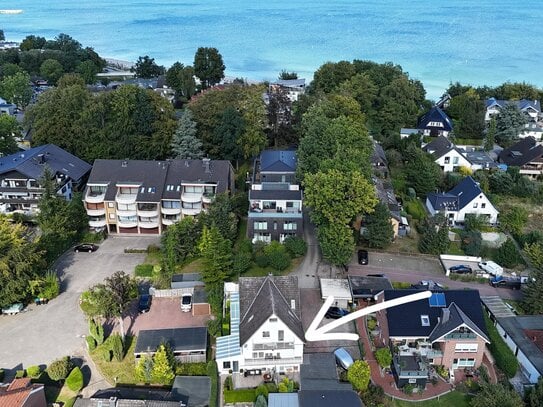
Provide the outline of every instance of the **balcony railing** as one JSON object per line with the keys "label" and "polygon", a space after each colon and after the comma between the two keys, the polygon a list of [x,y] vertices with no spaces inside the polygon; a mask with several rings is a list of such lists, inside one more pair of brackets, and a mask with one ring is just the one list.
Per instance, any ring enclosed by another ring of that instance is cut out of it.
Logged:
{"label": "balcony railing", "polygon": [[87,214],[90,216],[100,216],[105,215],[105,208],[96,208],[94,209],[87,209]]}
{"label": "balcony railing", "polygon": [[207,192],[202,195],[202,202],[205,203],[210,203],[214,200],[215,196],[215,193],[209,193]]}
{"label": "balcony railing", "polygon": [[162,223],[165,225],[171,225],[179,221],[179,217],[174,218],[176,219],[172,219],[162,218]]}
{"label": "balcony railing", "polygon": [[87,193],[85,197],[85,201],[89,203],[100,203],[104,201],[105,195],[105,191],[101,192],[93,192],[87,191]]}
{"label": "balcony railing", "polygon": [[117,203],[124,204],[132,204],[136,202],[137,194],[119,194],[118,192],[115,199]]}
{"label": "balcony railing", "polygon": [[138,213],[140,216],[144,216],[149,217],[158,216],[158,207],[153,208],[155,209],[150,208],[140,209],[138,207]]}
{"label": "balcony railing", "polygon": [[181,200],[188,203],[194,203],[201,202],[203,193],[183,193],[181,197]]}
{"label": "balcony railing", "polygon": [[95,228],[102,227],[106,226],[106,219],[104,218],[105,219],[95,220],[89,220],[89,226]]}
{"label": "balcony railing", "polygon": [[181,208],[181,213],[184,215],[193,216],[198,215],[201,211],[203,209],[199,208]]}
{"label": "balcony railing", "polygon": [[448,339],[476,339],[477,337],[478,336],[474,333],[451,333],[449,334],[448,334],[443,338]]}
{"label": "balcony railing", "polygon": [[249,359],[245,359],[245,366],[259,366],[280,365],[284,365],[299,364],[303,363],[303,357],[296,357],[294,358],[271,358]]}
{"label": "balcony railing", "polygon": [[253,350],[257,351],[264,350],[277,350],[294,349],[294,343],[292,342],[274,342],[270,343],[262,343],[258,344],[258,343],[253,344]]}
{"label": "balcony railing", "polygon": [[158,226],[158,220],[154,221],[139,221],[139,224],[140,228],[147,228],[145,229],[157,228]]}
{"label": "balcony railing", "polygon": [[260,212],[250,211],[247,217],[255,219],[262,218],[281,218],[298,219],[302,219],[303,215],[301,211],[291,212],[280,212],[274,211],[270,212],[266,211],[264,212]]}
{"label": "balcony railing", "polygon": [[174,208],[164,207],[162,205],[161,209],[161,213],[167,215],[177,215],[181,213],[181,207]]}

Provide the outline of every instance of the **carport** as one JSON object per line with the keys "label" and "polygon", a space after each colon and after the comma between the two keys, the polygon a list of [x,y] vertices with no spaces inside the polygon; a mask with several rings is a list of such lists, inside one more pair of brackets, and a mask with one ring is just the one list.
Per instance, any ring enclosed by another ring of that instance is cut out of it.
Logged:
{"label": "carport", "polygon": [[335,301],[335,306],[345,308],[352,304],[352,298],[348,280],[346,279],[334,279],[320,278],[321,297],[324,301],[327,297],[333,296]]}

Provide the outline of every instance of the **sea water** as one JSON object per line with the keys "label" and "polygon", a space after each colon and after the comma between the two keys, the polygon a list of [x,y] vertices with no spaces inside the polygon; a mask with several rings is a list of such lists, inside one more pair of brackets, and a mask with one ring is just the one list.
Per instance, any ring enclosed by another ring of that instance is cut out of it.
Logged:
{"label": "sea water", "polygon": [[1,2],[0,8],[23,9],[21,14],[0,14],[0,25],[9,40],[20,40],[32,33],[51,39],[62,32],[93,48],[102,56],[132,61],[143,55],[150,55],[160,64],[168,66],[177,61],[191,65],[196,49],[200,46],[217,47],[225,59],[226,75],[257,80],[274,80],[282,69],[298,72],[299,76],[311,79],[314,71],[325,61],[365,59],[381,62],[391,61],[402,66],[411,76],[423,82],[430,98],[438,98],[451,81],[481,85],[496,85],[506,81],[524,81],[543,87],[543,46],[539,43],[543,37],[543,0],[340,0],[232,0],[228,1],[208,0],[14,0]]}

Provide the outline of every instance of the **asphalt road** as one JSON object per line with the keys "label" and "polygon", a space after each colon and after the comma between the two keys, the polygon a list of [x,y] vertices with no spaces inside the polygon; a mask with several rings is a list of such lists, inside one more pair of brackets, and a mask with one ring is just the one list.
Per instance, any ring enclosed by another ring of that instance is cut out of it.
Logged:
{"label": "asphalt road", "polygon": [[31,365],[47,364],[60,357],[67,355],[84,355],[85,343],[84,337],[89,329],[79,306],[79,295],[91,286],[102,281],[106,277],[119,270],[132,273],[136,265],[143,262],[146,254],[124,254],[124,248],[145,248],[152,243],[158,243],[158,237],[110,237],[101,244],[99,250],[93,253],[75,253],[69,250],[57,262],[55,268],[61,279],[62,293],[46,305],[29,305],[24,312],[14,316],[0,315],[0,368],[13,369],[25,368]]}

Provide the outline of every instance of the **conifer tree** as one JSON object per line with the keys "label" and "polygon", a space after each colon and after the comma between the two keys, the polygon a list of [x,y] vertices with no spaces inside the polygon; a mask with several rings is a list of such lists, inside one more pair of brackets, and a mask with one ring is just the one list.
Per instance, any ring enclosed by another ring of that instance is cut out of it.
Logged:
{"label": "conifer tree", "polygon": [[379,203],[374,207],[374,212],[366,217],[366,229],[367,231],[365,237],[368,241],[369,247],[385,249],[392,241],[394,237],[394,232],[391,220],[391,215],[387,206],[383,203]]}
{"label": "conifer tree", "polygon": [[165,385],[170,385],[175,377],[174,371],[174,367],[171,363],[168,353],[164,344],[159,346],[159,347],[153,358],[153,367],[151,375],[152,380],[157,383]]}

